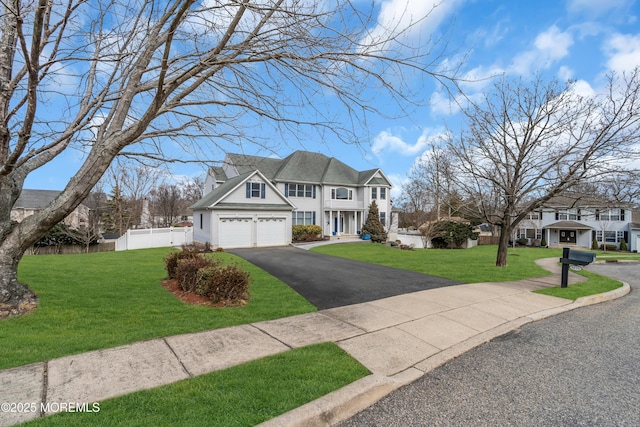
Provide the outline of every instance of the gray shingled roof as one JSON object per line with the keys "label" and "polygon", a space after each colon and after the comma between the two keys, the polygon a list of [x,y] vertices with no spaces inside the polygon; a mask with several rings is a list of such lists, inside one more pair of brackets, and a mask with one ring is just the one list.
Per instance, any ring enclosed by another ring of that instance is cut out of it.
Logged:
{"label": "gray shingled roof", "polygon": [[[240,175],[257,169],[268,179],[274,182],[291,182],[325,184],[350,185],[356,186],[366,184],[379,169],[374,169],[360,172],[356,170],[337,159],[328,157],[323,154],[304,151],[297,151],[283,159],[277,159],[237,154],[228,154],[229,159],[237,169]],[[388,185],[387,181],[376,178],[373,183],[379,185]]]}
{"label": "gray shingled roof", "polygon": [[210,169],[215,177],[216,181],[223,182],[227,180],[228,178],[223,168],[219,166],[211,166]]}
{"label": "gray shingled roof", "polygon": [[62,191],[50,190],[39,190],[23,189],[20,196],[14,205],[14,208],[35,209],[42,209],[49,205]]}
{"label": "gray shingled roof", "polygon": [[278,159],[240,154],[229,154],[227,155],[231,162],[236,168],[239,174],[242,175],[246,173],[255,171],[257,169],[268,179],[272,180],[280,165],[282,160]]}
{"label": "gray shingled roof", "polygon": [[213,190],[207,194],[201,199],[190,207],[192,209],[205,209],[211,206],[217,202],[225,195],[234,188],[254,172],[255,171],[251,171],[232,178],[223,183],[218,186]]}

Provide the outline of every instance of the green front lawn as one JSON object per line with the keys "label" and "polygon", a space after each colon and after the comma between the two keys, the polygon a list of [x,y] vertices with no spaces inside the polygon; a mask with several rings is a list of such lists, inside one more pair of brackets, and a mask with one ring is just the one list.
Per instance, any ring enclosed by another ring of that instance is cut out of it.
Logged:
{"label": "green front lawn", "polygon": [[64,413],[40,419],[28,424],[37,426],[253,426],[314,400],[369,374],[368,370],[361,365],[333,343],[325,343],[298,349],[157,388],[138,392],[100,402],[99,412],[89,413]]}
{"label": "green front lawn", "polygon": [[[446,278],[466,283],[495,282],[513,281],[552,274],[535,264],[535,260],[543,258],[561,257],[562,249],[534,248],[509,248],[508,253],[508,267],[495,267],[495,260],[498,247],[494,245],[478,246],[468,249],[451,250],[447,249],[417,249],[413,251],[407,251],[382,245],[353,243],[322,246],[313,248],[315,252],[394,267]],[[562,289],[560,286],[539,291],[541,293],[574,300],[580,297],[606,292],[620,287],[621,283],[615,280],[584,271],[578,273],[590,278],[588,281]]]}
{"label": "green front lawn", "polygon": [[446,278],[465,283],[494,282],[512,281],[551,274],[535,264],[535,259],[555,257],[560,258],[562,254],[562,249],[534,248],[509,248],[508,253],[508,266],[504,268],[494,267],[498,247],[493,245],[479,246],[468,249],[419,249],[408,251],[377,244],[370,244],[352,243],[321,246],[311,249],[315,252],[404,269]]}
{"label": "green front lawn", "polygon": [[78,353],[121,345],[141,340],[243,324],[315,311],[314,307],[285,284],[244,260],[225,253],[213,255],[238,263],[251,274],[250,303],[242,307],[212,308],[185,304],[162,287],[160,282],[166,277],[163,260],[169,248],[75,255],[57,255],[25,256],[19,266],[19,280],[27,284],[38,294],[40,301],[38,309],[32,314],[0,321],[0,369],[36,362]]}

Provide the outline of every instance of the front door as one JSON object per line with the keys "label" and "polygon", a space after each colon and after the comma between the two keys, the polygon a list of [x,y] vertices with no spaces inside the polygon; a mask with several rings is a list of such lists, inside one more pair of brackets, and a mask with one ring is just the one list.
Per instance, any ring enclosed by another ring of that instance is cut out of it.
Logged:
{"label": "front door", "polygon": [[576,237],[577,231],[575,230],[560,230],[560,244],[576,244],[577,240],[577,235]]}

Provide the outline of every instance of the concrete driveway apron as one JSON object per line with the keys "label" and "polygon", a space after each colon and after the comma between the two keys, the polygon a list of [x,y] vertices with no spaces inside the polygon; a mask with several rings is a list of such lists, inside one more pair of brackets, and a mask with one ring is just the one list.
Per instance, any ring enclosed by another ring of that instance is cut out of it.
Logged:
{"label": "concrete driveway apron", "polygon": [[291,287],[320,310],[367,302],[398,295],[419,291],[460,284],[459,282],[409,271],[319,254],[292,247],[280,247],[276,248],[261,248],[235,249],[227,251],[241,257],[271,274]]}

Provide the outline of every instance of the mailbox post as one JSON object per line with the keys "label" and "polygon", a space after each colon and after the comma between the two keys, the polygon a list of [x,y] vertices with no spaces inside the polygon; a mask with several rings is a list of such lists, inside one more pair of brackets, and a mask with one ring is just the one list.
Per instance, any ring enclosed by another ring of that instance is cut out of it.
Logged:
{"label": "mailbox post", "polygon": [[561,288],[566,288],[568,285],[568,274],[570,265],[587,265],[595,261],[596,255],[593,253],[583,251],[579,251],[575,250],[571,251],[570,248],[563,248],[563,254],[561,259],[560,257],[560,262],[562,263]]}

